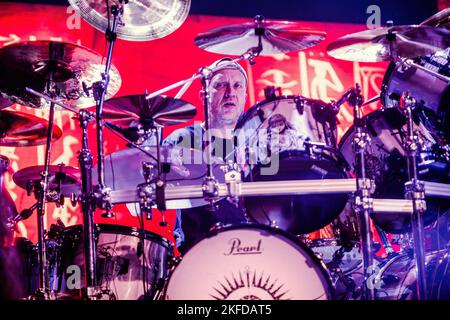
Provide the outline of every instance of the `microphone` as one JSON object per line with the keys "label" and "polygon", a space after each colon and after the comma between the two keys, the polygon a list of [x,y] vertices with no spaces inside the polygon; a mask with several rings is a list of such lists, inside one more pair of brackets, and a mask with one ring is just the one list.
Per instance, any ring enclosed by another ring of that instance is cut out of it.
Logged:
{"label": "microphone", "polygon": [[136,143],[142,136],[140,133],[141,130],[137,127],[124,128],[110,122],[105,122],[105,125],[111,129],[121,134],[126,138],[131,141]]}
{"label": "microphone", "polygon": [[23,210],[14,217],[9,219],[7,224],[10,229],[14,229],[15,225],[20,221],[28,219],[33,213],[36,208],[37,208],[38,204],[39,203],[35,203],[34,205],[27,209],[25,209]]}
{"label": "microphone", "polygon": [[349,100],[354,92],[355,89],[353,88],[349,88],[351,89],[346,90],[343,94],[337,101],[333,102],[331,102],[331,106],[334,110],[337,113],[339,110],[340,106]]}

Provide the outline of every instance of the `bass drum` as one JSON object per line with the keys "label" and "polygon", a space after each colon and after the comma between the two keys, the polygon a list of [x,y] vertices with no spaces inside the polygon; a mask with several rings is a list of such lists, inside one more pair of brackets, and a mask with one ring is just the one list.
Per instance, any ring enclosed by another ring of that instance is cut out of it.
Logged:
{"label": "bass drum", "polygon": [[[391,198],[404,199],[404,183],[408,180],[406,151],[403,145],[407,134],[405,118],[397,108],[375,110],[364,118],[371,141],[365,153],[366,171],[369,178],[374,180],[376,188],[374,198]],[[450,181],[450,165],[435,155],[433,149],[437,142],[421,122],[415,122],[414,130],[422,141],[425,150],[418,155],[419,177],[422,180],[446,183]],[[407,215],[391,213],[377,213],[372,216],[375,223],[388,233],[404,233],[411,231],[411,219]],[[341,153],[355,171],[355,153],[353,147],[353,143],[355,131],[353,125],[345,134],[340,142],[339,149]],[[424,215],[424,224],[428,225],[437,219],[438,215],[444,213],[449,206],[448,200],[427,199],[427,210]]]}
{"label": "bass drum", "polygon": [[[336,120],[335,115],[330,106],[321,101],[308,99],[298,96],[283,96],[267,100],[257,104],[248,110],[238,121],[235,132],[238,141],[237,154],[238,163],[244,163],[245,181],[274,181],[320,179],[340,179],[347,178],[345,161],[335,152],[336,138]],[[332,222],[343,209],[348,199],[348,195],[342,194],[334,194],[320,195],[315,194],[304,196],[295,195],[289,196],[263,197],[244,197],[244,204],[248,217],[253,222],[275,226],[296,235],[309,233],[319,229]]]}
{"label": "bass drum", "polygon": [[[173,249],[169,241],[155,234],[145,231],[142,235],[142,230],[129,227],[115,225],[99,224],[96,228],[97,266],[97,278],[98,284],[106,294],[106,299],[117,300],[140,300],[145,298],[143,289],[145,284],[148,297],[153,297],[158,290],[159,283],[167,277],[168,263],[172,256]],[[84,275],[84,237],[82,225],[77,225],[64,229],[62,236],[61,252],[64,253],[61,264],[61,287],[60,292],[61,296],[75,296],[79,293],[70,287],[71,279],[69,278],[75,264]],[[144,238],[143,246],[139,245],[141,238]],[[84,286],[84,276],[81,276],[81,282]]]}
{"label": "bass drum", "polygon": [[[379,285],[379,289],[375,291],[377,299],[384,300],[417,300],[416,291],[417,276],[415,266],[415,261],[412,254],[403,254],[393,258],[380,269],[379,275],[374,283]],[[450,300],[450,269],[449,250],[428,253],[426,257],[426,270],[428,293],[428,298],[432,300]]]}
{"label": "bass drum", "polygon": [[[386,108],[397,107],[401,96],[404,91],[408,91],[418,102],[420,107],[419,112],[422,117],[422,121],[426,124],[428,129],[436,132],[450,140],[450,89],[448,82],[416,67],[406,66],[404,64],[391,62],[384,77],[381,93],[381,103]],[[439,51],[432,55],[417,58],[413,61],[422,67],[450,78],[450,48],[443,51]]]}
{"label": "bass drum", "polygon": [[212,231],[210,235],[190,249],[171,273],[166,286],[164,296],[166,300],[317,300],[333,299],[335,294],[325,267],[308,248],[284,232],[267,226],[245,224],[236,226],[223,227]]}

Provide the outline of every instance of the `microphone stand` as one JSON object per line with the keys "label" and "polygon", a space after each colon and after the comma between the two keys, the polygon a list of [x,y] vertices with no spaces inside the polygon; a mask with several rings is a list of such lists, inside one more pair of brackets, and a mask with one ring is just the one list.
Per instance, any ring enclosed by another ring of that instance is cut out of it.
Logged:
{"label": "microphone stand", "polygon": [[373,212],[373,200],[371,196],[372,183],[367,178],[365,164],[365,158],[364,154],[367,146],[370,141],[370,137],[366,132],[364,120],[361,117],[362,96],[361,95],[360,87],[357,83],[353,96],[349,100],[350,104],[354,107],[354,125],[356,132],[353,143],[356,156],[356,191],[354,199],[354,208],[357,214],[360,226],[360,241],[363,254],[364,268],[364,298],[367,300],[374,300],[375,296],[374,285],[369,282],[374,265],[372,235],[370,220],[371,213]]}
{"label": "microphone stand", "polygon": [[421,143],[419,138],[415,133],[413,129],[413,117],[412,112],[416,102],[408,93],[403,93],[401,100],[401,106],[406,117],[407,129],[407,138],[405,142],[405,147],[407,151],[407,165],[409,181],[405,183],[405,198],[412,200],[412,205],[413,209],[411,222],[413,234],[414,248],[416,262],[417,278],[417,296],[418,300],[427,300],[428,298],[426,275],[424,240],[423,214],[426,210],[425,193],[424,182],[418,180],[417,163],[417,153],[421,147]]}

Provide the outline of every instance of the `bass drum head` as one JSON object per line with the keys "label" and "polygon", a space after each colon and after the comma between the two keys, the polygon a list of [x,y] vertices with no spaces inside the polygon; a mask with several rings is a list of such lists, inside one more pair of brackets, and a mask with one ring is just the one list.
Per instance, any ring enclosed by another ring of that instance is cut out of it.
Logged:
{"label": "bass drum head", "polygon": [[190,249],[174,269],[167,282],[164,298],[168,300],[322,300],[334,298],[334,292],[326,270],[310,250],[282,232],[269,227],[246,224],[219,229]]}

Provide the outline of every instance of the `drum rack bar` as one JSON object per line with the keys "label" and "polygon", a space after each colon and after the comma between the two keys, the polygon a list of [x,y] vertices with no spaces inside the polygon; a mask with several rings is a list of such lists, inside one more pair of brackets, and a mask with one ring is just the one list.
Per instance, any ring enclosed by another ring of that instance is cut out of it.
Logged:
{"label": "drum rack bar", "polygon": [[[238,196],[275,196],[296,194],[301,195],[311,194],[350,193],[356,190],[356,179],[326,179],[324,180],[303,180],[281,181],[246,182],[238,183]],[[374,212],[412,213],[412,204],[411,200],[397,199],[373,199]],[[165,196],[166,200],[196,199],[200,199],[204,197],[201,186],[167,186],[165,190]],[[137,190],[133,189],[111,191],[111,199],[112,203],[122,203],[139,202],[140,198]],[[446,184],[430,182],[425,182],[426,195],[430,196],[450,198],[450,185]],[[229,196],[228,185],[221,182],[218,186],[218,196],[221,197]]]}
{"label": "drum rack bar", "polygon": [[431,182],[424,181],[425,187],[425,194],[428,196],[442,198],[446,198],[450,199],[450,184],[439,183]]}

